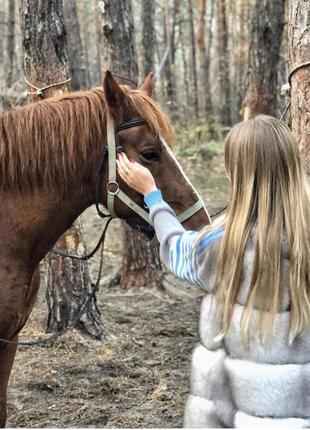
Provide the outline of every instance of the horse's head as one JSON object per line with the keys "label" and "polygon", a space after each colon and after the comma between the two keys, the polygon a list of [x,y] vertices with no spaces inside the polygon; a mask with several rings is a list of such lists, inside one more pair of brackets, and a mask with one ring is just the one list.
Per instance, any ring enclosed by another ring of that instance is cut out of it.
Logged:
{"label": "horse's head", "polygon": [[[168,118],[152,98],[152,74],[148,76],[140,89],[134,90],[127,87],[118,85],[111,73],[107,72],[104,81],[104,94],[107,112],[107,117],[111,119],[114,126],[111,132],[116,137],[116,146],[120,146],[129,158],[135,160],[148,168],[154,176],[157,187],[161,189],[166,202],[179,214],[195,205],[200,198],[183,171],[175,157],[170,147],[174,137],[173,129]],[[148,224],[116,196],[113,203],[114,213],[119,217],[125,219],[133,225],[144,225]],[[198,210],[184,222],[185,228],[198,229],[210,222],[209,217],[204,207]],[[117,174],[116,180],[120,189],[142,208],[144,207],[143,196],[127,186]],[[145,124],[132,125],[131,121],[137,119],[143,119]],[[128,128],[121,125],[129,122]],[[113,191],[113,183],[109,188]]]}

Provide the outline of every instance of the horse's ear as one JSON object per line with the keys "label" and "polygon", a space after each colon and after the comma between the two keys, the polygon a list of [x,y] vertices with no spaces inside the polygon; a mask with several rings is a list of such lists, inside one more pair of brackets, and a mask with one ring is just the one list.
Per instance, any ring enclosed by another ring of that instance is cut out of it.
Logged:
{"label": "horse's ear", "polygon": [[125,106],[127,97],[125,93],[121,88],[114,78],[110,71],[106,71],[103,83],[104,95],[105,100],[107,109],[115,120],[118,120],[122,115],[122,108]]}
{"label": "horse's ear", "polygon": [[151,71],[146,77],[143,83],[140,88],[142,90],[150,97],[152,97],[153,91],[153,74]]}

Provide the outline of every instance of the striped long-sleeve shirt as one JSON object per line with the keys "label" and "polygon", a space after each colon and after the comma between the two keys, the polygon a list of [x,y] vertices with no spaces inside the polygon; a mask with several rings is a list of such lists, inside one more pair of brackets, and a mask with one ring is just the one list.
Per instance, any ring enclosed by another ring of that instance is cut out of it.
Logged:
{"label": "striped long-sleeve shirt", "polygon": [[150,211],[150,217],[160,244],[160,253],[164,263],[170,271],[178,277],[197,285],[209,291],[208,279],[204,279],[203,272],[201,265],[202,258],[200,258],[212,244],[223,236],[223,228],[219,228],[214,230],[208,234],[203,235],[198,241],[197,239],[198,231],[186,231],[177,219],[175,214],[171,207],[164,201],[160,190],[154,190],[145,196],[145,201]]}

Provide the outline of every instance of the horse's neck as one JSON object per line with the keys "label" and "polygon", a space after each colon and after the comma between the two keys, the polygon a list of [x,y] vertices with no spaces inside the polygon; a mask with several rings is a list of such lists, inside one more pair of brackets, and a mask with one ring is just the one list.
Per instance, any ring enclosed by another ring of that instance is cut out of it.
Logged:
{"label": "horse's neck", "polygon": [[16,258],[24,261],[25,265],[29,267],[33,270],[58,239],[72,224],[77,217],[92,203],[91,198],[91,190],[83,189],[80,187],[73,188],[67,196],[61,197],[52,191],[44,190],[17,196],[4,195],[2,201],[2,206],[0,210],[0,235],[2,236],[0,242],[0,252],[12,253]]}

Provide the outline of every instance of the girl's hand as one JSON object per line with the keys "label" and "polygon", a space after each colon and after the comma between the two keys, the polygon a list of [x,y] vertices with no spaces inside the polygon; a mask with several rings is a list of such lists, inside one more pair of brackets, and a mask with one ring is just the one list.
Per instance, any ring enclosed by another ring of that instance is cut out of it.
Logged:
{"label": "girl's hand", "polygon": [[146,195],[157,188],[153,177],[150,171],[146,168],[138,163],[134,160],[129,161],[125,153],[119,153],[116,160],[118,172],[122,179],[131,187],[141,194]]}

